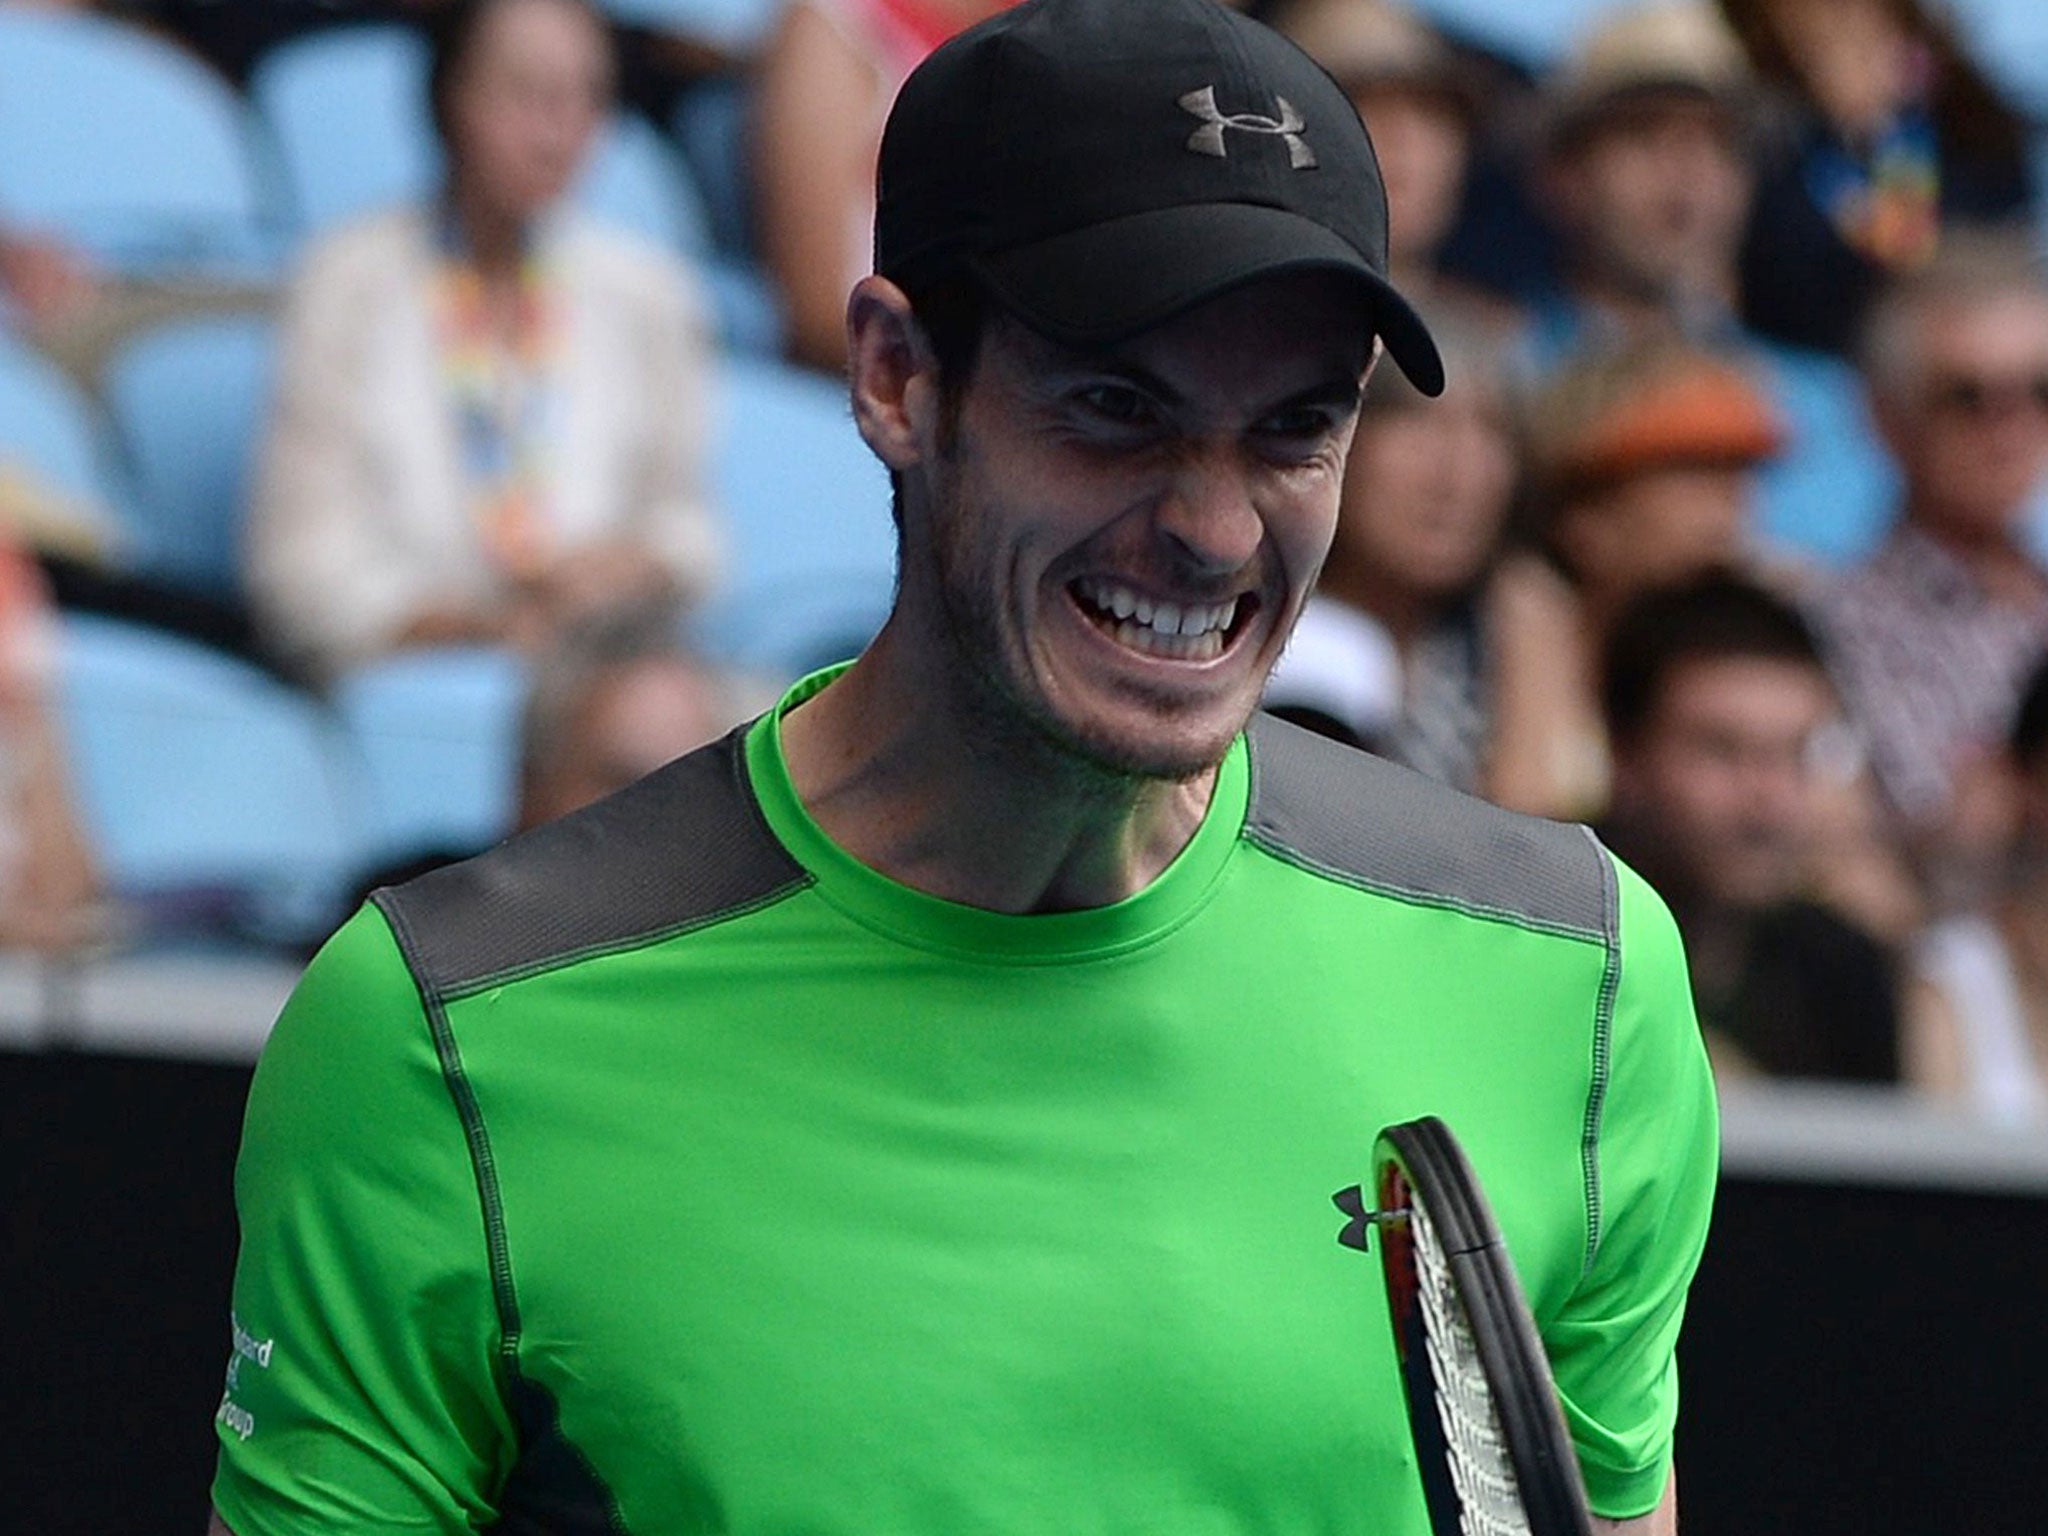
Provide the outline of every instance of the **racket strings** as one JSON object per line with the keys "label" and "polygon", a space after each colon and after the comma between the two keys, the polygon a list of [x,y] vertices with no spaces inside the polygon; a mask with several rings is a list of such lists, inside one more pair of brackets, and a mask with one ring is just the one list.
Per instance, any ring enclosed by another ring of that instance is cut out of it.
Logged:
{"label": "racket strings", "polygon": [[1410,1209],[1409,1222],[1416,1259],[1418,1299],[1424,1313],[1426,1341],[1438,1415],[1444,1434],[1452,1483],[1459,1501],[1461,1536],[1529,1536],[1530,1526],[1468,1314],[1429,1216],[1418,1199]]}

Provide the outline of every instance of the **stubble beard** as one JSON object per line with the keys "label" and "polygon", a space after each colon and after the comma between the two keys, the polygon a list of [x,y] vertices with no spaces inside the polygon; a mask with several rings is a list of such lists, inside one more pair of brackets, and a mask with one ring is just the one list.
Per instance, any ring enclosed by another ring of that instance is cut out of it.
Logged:
{"label": "stubble beard", "polygon": [[1186,783],[1217,768],[1244,722],[1212,748],[1172,753],[1164,741],[1145,741],[1078,724],[1055,709],[1037,685],[1027,658],[996,617],[1010,590],[998,560],[980,537],[978,524],[955,491],[957,463],[949,463],[933,479],[930,513],[932,574],[941,605],[940,643],[949,651],[947,669],[961,684],[956,690],[977,750],[1003,752],[1092,799],[1127,799],[1149,783]]}

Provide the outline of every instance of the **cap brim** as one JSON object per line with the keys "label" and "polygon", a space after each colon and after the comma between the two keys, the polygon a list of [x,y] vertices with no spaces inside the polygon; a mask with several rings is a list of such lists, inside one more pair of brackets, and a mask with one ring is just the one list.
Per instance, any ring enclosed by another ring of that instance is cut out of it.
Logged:
{"label": "cap brim", "polygon": [[1407,378],[1424,394],[1438,396],[1444,387],[1443,365],[1432,337],[1415,311],[1354,247],[1337,234],[1298,214],[1257,204],[1221,203],[1177,206],[1129,215],[969,262],[1001,302],[1035,331],[1078,350],[1116,344],[1253,279],[1297,271],[1330,271],[1352,278],[1363,289],[1369,322]]}

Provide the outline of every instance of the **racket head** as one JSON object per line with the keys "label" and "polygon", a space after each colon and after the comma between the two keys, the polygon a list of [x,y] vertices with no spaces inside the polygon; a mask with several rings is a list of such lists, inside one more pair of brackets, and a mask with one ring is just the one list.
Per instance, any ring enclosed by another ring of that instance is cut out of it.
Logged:
{"label": "racket head", "polygon": [[1435,1536],[1591,1536],[1592,1527],[1577,1460],[1564,1425],[1548,1363],[1513,1265],[1472,1168],[1448,1127],[1434,1116],[1385,1128],[1375,1145],[1373,1186],[1389,1310],[1426,1503]]}

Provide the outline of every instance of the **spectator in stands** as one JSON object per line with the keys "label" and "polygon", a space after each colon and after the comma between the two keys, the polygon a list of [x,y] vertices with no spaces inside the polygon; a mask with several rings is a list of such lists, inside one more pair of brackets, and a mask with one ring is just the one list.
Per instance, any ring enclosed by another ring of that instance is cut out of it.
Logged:
{"label": "spectator in stands", "polygon": [[1274,23],[1343,84],[1370,131],[1387,189],[1390,273],[1403,290],[1438,313],[1468,310],[1505,328],[1520,321],[1515,311],[1501,300],[1438,272],[1437,256],[1458,214],[1480,116],[1479,81],[1443,37],[1398,0],[1292,0],[1273,17]]}
{"label": "spectator in stands", "polygon": [[[1521,809],[1561,814],[1572,807],[1567,756],[1586,728],[1573,714],[1586,694],[1561,663],[1577,646],[1573,599],[1554,573],[1537,561],[1499,559],[1519,476],[1519,446],[1496,339],[1475,317],[1433,312],[1430,321],[1450,380],[1441,399],[1424,398],[1393,369],[1375,372],[1353,440],[1336,537],[1316,592],[1267,691],[1268,707],[1296,715],[1318,708],[1363,744],[1443,781]],[[1347,704],[1345,669],[1358,702]]]}
{"label": "spectator in stands", "polygon": [[1924,268],[1887,290],[1872,307],[1863,362],[1874,415],[1904,480],[1897,525],[1881,551],[1826,592],[1823,613],[1844,698],[1868,738],[1880,787],[1904,824],[1936,904],[1967,902],[1997,852],[2005,819],[1996,774],[1988,771],[2024,680],[2048,644],[2048,574],[2029,551],[2021,522],[2048,463],[2048,289],[2024,243],[1954,236]]}
{"label": "spectator in stands", "polygon": [[321,241],[294,282],[283,325],[279,392],[252,508],[249,586],[279,653],[324,675],[395,649],[452,642],[539,645],[567,623],[614,605],[694,597],[709,584],[717,539],[697,484],[708,358],[687,276],[671,257],[587,222],[560,204],[606,115],[612,78],[607,27],[584,0],[461,0],[436,16],[430,81],[433,113],[450,169],[439,201],[374,215]]}
{"label": "spectator in stands", "polygon": [[1788,451],[1762,482],[1758,527],[1771,540],[1836,563],[1866,552],[1879,535],[1888,483],[1881,453],[1870,435],[1853,373],[1837,360],[1767,341],[1744,328],[1738,317],[1738,254],[1751,200],[1757,122],[1752,80],[1737,44],[1705,0],[1669,0],[1616,13],[1601,23],[1548,86],[1545,144],[1537,185],[1563,246],[1565,289],[1537,309],[1528,355],[1539,374],[1578,354],[1627,341],[1674,335],[1722,350],[1752,372],[1788,430]]}
{"label": "spectator in stands", "polygon": [[1838,707],[1813,637],[1797,610],[1764,589],[1725,573],[1708,573],[1682,585],[1646,593],[1617,620],[1604,654],[1603,697],[1614,757],[1614,807],[1603,834],[1666,898],[1684,937],[1696,1005],[1717,1071],[1891,1082],[1899,1076],[1899,1006],[1893,964],[1883,945],[1814,896],[1832,761],[1820,748]]}
{"label": "spectator in stands", "polygon": [[99,880],[91,850],[72,805],[66,764],[51,695],[54,621],[47,588],[33,559],[21,545],[0,541],[0,947],[60,951],[92,939],[100,918]]}
{"label": "spectator in stands", "polygon": [[672,626],[657,612],[609,616],[566,635],[537,661],[521,728],[519,830],[524,830],[597,801],[729,730],[744,714],[732,681],[710,671],[678,647]]}
{"label": "spectator in stands", "polygon": [[1749,565],[1757,558],[1751,518],[1755,471],[1782,446],[1783,431],[1768,402],[1747,374],[1715,353],[1677,340],[1661,340],[1589,355],[1553,377],[1530,404],[1531,454],[1537,516],[1543,541],[1572,580],[1590,633],[1604,639],[1617,614],[1643,592],[1715,569]]}
{"label": "spectator in stands", "polygon": [[1933,253],[1943,228],[1969,222],[2020,222],[2030,215],[2026,125],[1965,53],[1945,20],[1919,0],[1720,0],[1758,74],[1786,97],[1793,119],[1768,147],[1742,260],[1744,312],[1758,329],[1790,342],[1843,354],[1852,350],[1863,311],[1884,277],[1912,271]]}
{"label": "spectator in stands", "polygon": [[1595,815],[1606,799],[1606,750],[1595,689],[1597,662],[1618,615],[1647,590],[1754,562],[1751,502],[1756,469],[1778,450],[1783,434],[1769,404],[1744,373],[1716,354],[1667,338],[1589,354],[1556,375],[1532,402],[1530,416],[1531,505],[1537,540],[1570,582],[1578,619],[1549,662],[1554,687],[1580,689],[1581,704],[1559,712],[1584,723],[1584,734],[1561,759],[1571,776],[1559,787],[1573,813]]}
{"label": "spectator in stands", "polygon": [[2003,1124],[2048,1124],[2048,665],[2036,669],[2020,700],[2000,766],[2009,779],[2017,825],[1994,900],[1986,912],[1955,915],[1932,926],[1917,945],[1907,1003],[1907,1067],[1921,1087]]}
{"label": "spectator in stands", "polygon": [[876,168],[882,125],[898,88],[918,62],[952,34],[1005,8],[1016,0],[790,0],[762,60],[753,128],[753,168],[761,248],[784,310],[786,348],[792,359],[836,374],[844,370],[846,296],[850,286],[870,270]]}

